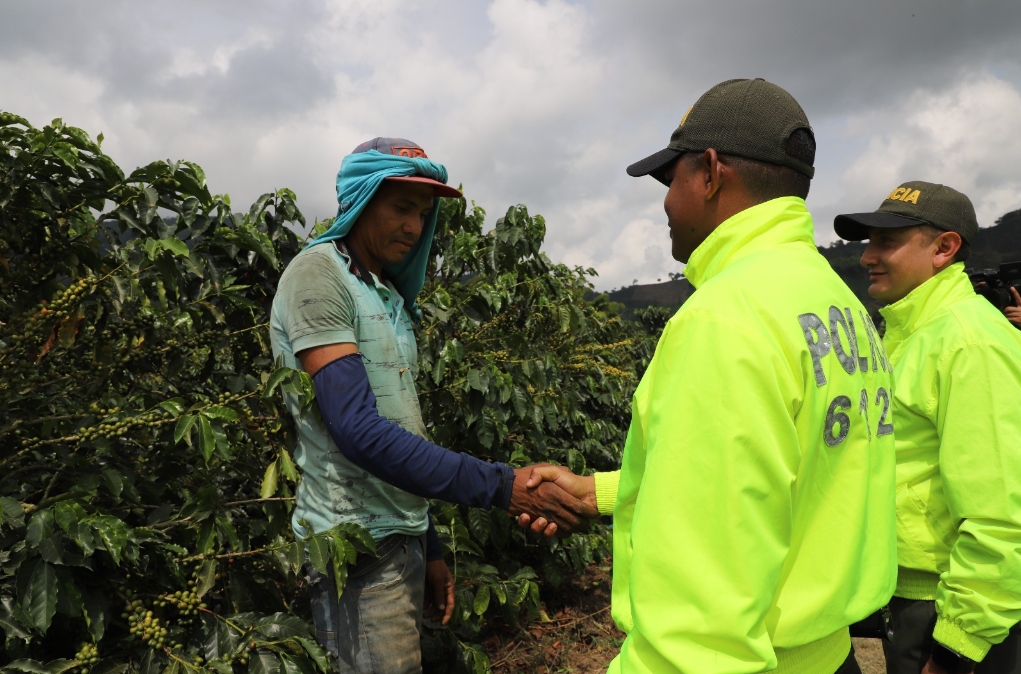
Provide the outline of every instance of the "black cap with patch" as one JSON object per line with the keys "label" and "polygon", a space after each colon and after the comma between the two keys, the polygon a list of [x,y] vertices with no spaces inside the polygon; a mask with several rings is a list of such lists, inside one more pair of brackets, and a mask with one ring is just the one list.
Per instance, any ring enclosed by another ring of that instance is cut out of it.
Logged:
{"label": "black cap with patch", "polygon": [[684,116],[666,148],[629,166],[626,173],[634,177],[650,175],[665,183],[664,174],[674,160],[685,152],[702,152],[711,147],[721,154],[729,154],[792,168],[810,178],[814,176],[814,166],[787,154],[787,142],[796,130],[804,129],[812,133],[807,117],[799,104],[787,91],[762,79],[736,79],[720,83],[703,94]]}
{"label": "black cap with patch", "polygon": [[944,231],[952,231],[958,233],[964,241],[970,244],[978,233],[978,225],[974,207],[967,196],[947,186],[921,181],[907,181],[892,191],[875,212],[838,215],[834,221],[834,229],[838,236],[848,241],[861,241],[869,238],[868,228],[901,228],[922,225],[928,225]]}

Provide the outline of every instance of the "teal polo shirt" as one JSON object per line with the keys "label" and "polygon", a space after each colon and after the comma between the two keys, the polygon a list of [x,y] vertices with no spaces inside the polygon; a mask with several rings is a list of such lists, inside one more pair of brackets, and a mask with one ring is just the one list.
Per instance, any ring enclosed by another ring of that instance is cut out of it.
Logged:
{"label": "teal polo shirt", "polygon": [[[356,343],[363,360],[380,415],[421,437],[427,437],[414,383],[418,372],[417,346],[411,322],[402,297],[391,284],[363,270],[364,281],[342,244],[324,243],[306,248],[293,259],[282,275],[271,310],[270,329],[273,355],[289,368],[302,369],[295,354],[309,348],[338,343]],[[377,540],[392,534],[420,535],[428,526],[427,501],[384,482],[347,460],[332,440],[326,428],[310,410],[302,414],[296,395],[284,392],[285,401],[296,422],[298,438],[294,458],[302,473],[291,524],[298,537],[308,533],[299,521],[305,520],[317,534],[343,522],[364,526]]]}

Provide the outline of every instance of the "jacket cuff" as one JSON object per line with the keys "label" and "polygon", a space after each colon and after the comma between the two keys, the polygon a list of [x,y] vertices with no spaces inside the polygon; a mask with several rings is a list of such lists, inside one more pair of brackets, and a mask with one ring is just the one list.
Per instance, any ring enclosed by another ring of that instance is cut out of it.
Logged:
{"label": "jacket cuff", "polygon": [[620,476],[620,471],[614,471],[612,472],[598,472],[594,473],[595,492],[596,504],[598,512],[602,515],[612,514],[616,503]]}
{"label": "jacket cuff", "polygon": [[991,647],[992,643],[966,632],[955,623],[939,615],[933,633],[933,638],[948,648],[976,662],[982,661]]}

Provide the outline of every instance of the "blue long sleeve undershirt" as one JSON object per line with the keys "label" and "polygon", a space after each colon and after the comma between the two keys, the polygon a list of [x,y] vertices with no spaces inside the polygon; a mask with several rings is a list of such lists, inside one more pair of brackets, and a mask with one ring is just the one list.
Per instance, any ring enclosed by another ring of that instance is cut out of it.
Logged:
{"label": "blue long sleeve undershirt", "polygon": [[[313,377],[317,401],[324,424],[341,453],[350,461],[378,478],[411,494],[476,507],[508,507],[514,479],[514,470],[505,464],[486,462],[466,454],[450,451],[409,432],[379,414],[361,355],[356,353],[335,360],[318,370]],[[427,559],[439,540],[430,520],[431,533],[427,533]]]}

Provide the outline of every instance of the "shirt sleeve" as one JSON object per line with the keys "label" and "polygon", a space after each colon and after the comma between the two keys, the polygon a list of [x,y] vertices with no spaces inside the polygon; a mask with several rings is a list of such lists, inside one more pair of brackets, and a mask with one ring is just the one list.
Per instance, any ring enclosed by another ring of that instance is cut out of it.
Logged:
{"label": "shirt sleeve", "polygon": [[355,332],[356,305],[353,298],[340,276],[343,272],[337,261],[315,250],[314,254],[300,255],[293,260],[286,281],[278,292],[287,294],[284,325],[293,353],[319,346],[338,343],[356,343]]}
{"label": "shirt sleeve", "polygon": [[317,371],[313,378],[317,400],[324,424],[337,447],[348,460],[380,479],[409,493],[426,498],[436,498],[463,505],[486,508],[495,507],[507,509],[513,488],[514,470],[505,464],[486,462],[470,455],[451,451],[429,442],[381,416],[376,408],[376,399],[369,382],[360,353],[352,354],[333,361]]}
{"label": "shirt sleeve", "polygon": [[[766,671],[777,667],[770,635],[771,611],[790,545],[793,522],[792,488],[800,460],[800,445],[792,406],[802,390],[779,351],[733,320],[694,309],[668,324],[643,384],[649,388],[637,396],[614,516],[615,526],[631,521],[630,541],[619,541],[631,550],[627,579],[627,605],[618,610],[617,572],[614,579],[614,618],[631,628],[611,671],[665,674],[688,672],[736,673]],[[633,442],[646,450],[627,456]]]}
{"label": "shirt sleeve", "polygon": [[940,436],[940,471],[951,516],[958,524],[957,537],[950,554],[949,570],[943,574],[937,589],[936,606],[938,616],[933,638],[970,659],[982,661],[992,644],[1000,643],[1014,624],[1021,620],[1021,437],[1021,362],[999,347],[970,345],[946,357],[938,368],[940,388],[937,426]]}

